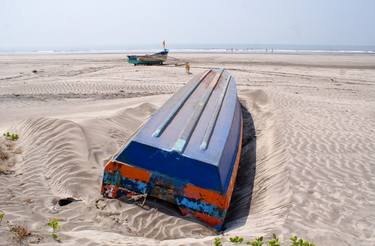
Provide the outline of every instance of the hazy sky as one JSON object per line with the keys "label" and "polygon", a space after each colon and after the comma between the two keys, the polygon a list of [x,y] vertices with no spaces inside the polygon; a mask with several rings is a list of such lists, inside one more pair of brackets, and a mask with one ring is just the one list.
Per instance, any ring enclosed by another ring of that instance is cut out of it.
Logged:
{"label": "hazy sky", "polygon": [[104,47],[152,44],[158,44],[165,38],[169,44],[276,44],[351,45],[375,45],[375,0],[213,0],[130,0],[0,0],[0,49],[68,47]]}

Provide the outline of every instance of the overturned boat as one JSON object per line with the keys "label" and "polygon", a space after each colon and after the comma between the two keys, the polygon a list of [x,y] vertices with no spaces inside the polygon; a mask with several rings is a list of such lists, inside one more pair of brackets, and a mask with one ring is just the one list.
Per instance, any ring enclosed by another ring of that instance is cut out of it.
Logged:
{"label": "overturned boat", "polygon": [[152,196],[176,204],[179,208],[183,215],[189,215],[194,217],[217,230],[222,230],[224,221],[230,202],[236,178],[240,157],[242,137],[242,118],[241,107],[237,97],[236,83],[234,78],[227,72],[222,69],[213,69],[193,78],[189,83],[173,95],[138,131],[118,153],[105,166],[101,193],[107,198],[117,198],[123,196],[131,197],[140,194]]}
{"label": "overturned boat", "polygon": [[167,59],[169,51],[166,49],[163,50],[163,51],[149,55],[131,55],[127,56],[128,58],[128,63],[135,65],[162,65]]}

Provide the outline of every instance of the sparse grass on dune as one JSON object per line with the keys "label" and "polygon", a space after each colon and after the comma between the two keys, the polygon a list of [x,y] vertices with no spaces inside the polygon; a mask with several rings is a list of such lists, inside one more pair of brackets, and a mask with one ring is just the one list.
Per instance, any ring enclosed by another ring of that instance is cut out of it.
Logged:
{"label": "sparse grass on dune", "polygon": [[6,140],[0,139],[0,174],[8,174],[9,170],[9,168],[8,161],[10,157],[9,148],[6,146],[5,141]]}
{"label": "sparse grass on dune", "polygon": [[9,154],[0,147],[0,161],[5,161],[9,159]]}
{"label": "sparse grass on dune", "polygon": [[0,175],[2,174],[7,175],[12,173],[11,167],[15,164],[15,155],[21,153],[20,149],[17,149],[15,143],[19,138],[18,134],[14,133],[10,133],[8,132],[3,134],[3,137],[0,137]]}
{"label": "sparse grass on dune", "polygon": [[60,228],[60,224],[58,219],[57,218],[54,218],[50,219],[50,220],[47,225],[53,230],[51,235],[54,240],[58,242],[61,242],[61,240],[58,234],[57,233],[57,232]]}
{"label": "sparse grass on dune", "polygon": [[15,240],[19,242],[20,245],[31,235],[31,231],[26,227],[22,225],[10,225],[9,228],[10,228],[10,232],[12,233]]}
{"label": "sparse grass on dune", "polygon": [[18,140],[19,137],[17,133],[13,133],[7,132],[8,133],[4,133],[3,135],[7,140],[14,141]]}
{"label": "sparse grass on dune", "polygon": [[[230,237],[229,240],[232,244],[244,244],[254,246],[279,246],[283,245],[287,246],[314,246],[316,245],[304,239],[298,237],[294,235],[290,237],[290,243],[281,244],[280,239],[274,234],[273,234],[271,239],[267,241],[266,240],[265,241],[263,236],[255,238],[255,239],[248,241],[246,241],[243,237],[237,236]],[[214,238],[213,245],[216,246],[222,246],[223,244],[223,238],[217,237],[218,238]]]}

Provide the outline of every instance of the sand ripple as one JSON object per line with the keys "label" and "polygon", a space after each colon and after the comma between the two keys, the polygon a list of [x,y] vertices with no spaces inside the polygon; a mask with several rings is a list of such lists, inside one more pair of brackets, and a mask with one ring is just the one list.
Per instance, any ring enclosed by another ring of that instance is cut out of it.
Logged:
{"label": "sand ripple", "polygon": [[[238,176],[226,224],[225,240],[232,235],[240,235],[247,238],[278,233],[283,241],[295,233],[320,245],[374,245],[375,201],[375,111],[374,56],[282,55],[231,55],[183,54],[184,58],[192,60],[194,74],[207,67],[225,67],[231,71],[238,82],[245,123],[243,149]],[[15,147],[22,150],[9,165],[14,173],[0,176],[0,209],[12,223],[26,224],[35,234],[43,237],[41,244],[50,245],[52,241],[46,223],[51,217],[58,217],[62,222],[61,237],[66,245],[211,245],[215,234],[203,226],[183,218],[172,207],[147,203],[148,209],[118,200],[103,199],[99,192],[103,165],[129,138],[140,125],[165,101],[167,97],[142,97],[136,100],[131,99],[101,100],[116,97],[130,97],[157,94],[172,93],[188,80],[182,67],[136,67],[125,65],[122,55],[62,56],[41,57],[0,57],[0,88],[1,114],[5,122],[17,122],[17,124],[0,124],[21,135]],[[10,235],[6,226],[0,224],[0,245],[8,245]],[[58,199],[73,197],[77,200],[64,207],[57,206]],[[23,115],[40,115],[30,119]],[[8,112],[8,105],[12,106],[14,111]],[[59,112],[49,114],[46,109]],[[30,73],[34,69],[38,70],[37,74]],[[68,99],[74,97],[87,99]],[[66,103],[65,108],[58,105]]]}

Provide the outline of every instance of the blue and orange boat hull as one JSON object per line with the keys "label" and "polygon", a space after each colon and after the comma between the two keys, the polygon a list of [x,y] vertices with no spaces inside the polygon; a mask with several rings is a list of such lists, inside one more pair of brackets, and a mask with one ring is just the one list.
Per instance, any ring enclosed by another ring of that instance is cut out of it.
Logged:
{"label": "blue and orange boat hull", "polygon": [[139,195],[151,196],[177,205],[183,215],[188,215],[195,218],[218,231],[222,230],[226,214],[228,210],[235,183],[241,153],[242,133],[242,120],[241,107],[238,101],[234,78],[228,73],[222,70],[210,70],[195,78],[177,93],[157,112],[150,119],[122,149],[105,165],[101,192],[106,198],[133,197]]}
{"label": "blue and orange boat hull", "polygon": [[166,49],[163,50],[163,51],[149,55],[131,55],[127,56],[128,58],[128,63],[135,65],[161,65],[165,62],[166,62],[169,51]]}

